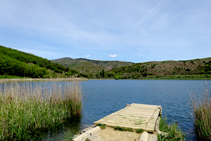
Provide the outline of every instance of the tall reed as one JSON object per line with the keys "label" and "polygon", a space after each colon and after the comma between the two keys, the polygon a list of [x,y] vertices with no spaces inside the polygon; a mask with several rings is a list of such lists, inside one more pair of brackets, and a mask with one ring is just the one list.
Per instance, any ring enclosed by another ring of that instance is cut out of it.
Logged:
{"label": "tall reed", "polygon": [[157,138],[158,136],[158,141],[185,141],[185,135],[180,128],[179,128],[177,123],[173,123],[169,125],[167,122],[167,119],[162,117],[160,119],[159,126],[159,130],[163,132],[164,133],[158,134]]}
{"label": "tall reed", "polygon": [[0,90],[0,140],[9,140],[7,139],[19,140],[28,139],[40,129],[45,130],[51,129],[57,126],[66,122],[73,117],[80,117],[82,108],[81,91],[80,87],[77,82],[74,83],[70,83],[63,85],[56,83],[52,86],[46,84],[48,83],[32,83],[21,83],[5,84],[1,85]]}
{"label": "tall reed", "polygon": [[197,138],[197,139],[202,140],[211,140],[211,94],[208,90],[206,86],[207,86],[207,83],[205,81],[205,91],[201,98],[199,97],[194,96],[196,95],[191,96],[192,110],[194,118],[194,123],[195,131]]}

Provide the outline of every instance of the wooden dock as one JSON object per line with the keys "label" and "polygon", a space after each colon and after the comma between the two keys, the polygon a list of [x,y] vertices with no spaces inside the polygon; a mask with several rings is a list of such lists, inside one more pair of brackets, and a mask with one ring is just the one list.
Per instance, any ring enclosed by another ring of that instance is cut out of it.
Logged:
{"label": "wooden dock", "polygon": [[162,110],[161,106],[156,105],[152,105],[138,104],[132,103],[126,107],[101,119],[93,123],[96,125],[99,124],[104,124],[109,127],[115,127],[115,126],[131,128],[135,130],[136,129],[143,129],[148,132],[154,132],[156,128],[156,123],[159,116],[160,115],[161,115]]}
{"label": "wooden dock", "polygon": [[[138,104],[133,103],[122,109],[103,118],[93,123],[95,124],[95,125],[86,130],[86,129],[81,132],[80,134],[75,136],[73,140],[74,141],[84,141],[88,139],[91,141],[118,141],[116,140],[127,141],[135,140],[142,141],[157,141],[157,134],[156,130],[158,130],[157,126],[159,122],[158,120],[160,115],[161,115],[162,110],[161,106],[156,105],[152,105]],[[134,130],[141,129],[146,130],[142,133],[123,131],[121,131],[115,130],[112,128],[116,126],[130,128]],[[98,124],[105,124],[106,128],[101,130],[100,126],[95,126]],[[146,132],[151,132],[149,133]]]}

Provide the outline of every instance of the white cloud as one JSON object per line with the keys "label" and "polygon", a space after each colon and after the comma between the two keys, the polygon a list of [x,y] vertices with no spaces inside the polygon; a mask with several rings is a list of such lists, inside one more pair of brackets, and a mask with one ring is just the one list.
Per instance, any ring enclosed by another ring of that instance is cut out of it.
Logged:
{"label": "white cloud", "polygon": [[[188,58],[199,58],[205,56],[209,56],[211,40],[210,41],[211,31],[211,7],[211,2],[207,0],[203,1],[187,1],[181,0],[175,1],[159,0],[140,1],[118,0],[114,1],[110,0],[106,1],[93,1],[87,2],[86,0],[74,1],[64,0],[62,3],[56,0],[46,1],[30,1],[20,0],[16,1],[6,0],[1,0],[0,9],[0,44],[6,46],[29,52],[49,59],[63,57],[79,58],[83,56],[87,58],[91,56],[86,53],[91,53],[93,58],[99,58],[103,60],[110,58],[117,57],[121,59],[134,62],[154,60],[162,60],[178,58],[185,58],[189,54]],[[202,50],[207,50],[203,54]],[[119,54],[109,54],[117,52]],[[183,53],[181,55],[181,48]]]}
{"label": "white cloud", "polygon": [[118,55],[116,54],[112,55],[108,55],[111,57],[116,57]]}
{"label": "white cloud", "polygon": [[99,61],[103,61],[99,59],[94,59],[92,60]]}
{"label": "white cloud", "polygon": [[87,58],[91,56],[89,54],[84,57]]}

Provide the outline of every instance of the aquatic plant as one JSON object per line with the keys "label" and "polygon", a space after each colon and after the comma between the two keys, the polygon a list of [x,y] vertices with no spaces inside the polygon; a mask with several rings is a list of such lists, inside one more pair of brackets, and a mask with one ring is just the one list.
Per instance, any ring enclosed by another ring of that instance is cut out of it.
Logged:
{"label": "aquatic plant", "polygon": [[76,117],[80,117],[81,115],[82,102],[81,99],[81,92],[80,87],[77,82],[71,84],[67,83],[63,86],[59,85],[55,83],[53,86],[47,85],[47,83],[18,83],[4,84],[0,85],[0,140],[23,140],[28,139],[39,134],[39,131],[47,131],[56,127],[66,122],[71,118]]}
{"label": "aquatic plant", "polygon": [[181,129],[179,128],[177,123],[173,123],[170,125],[167,124],[167,122],[166,118],[162,118],[161,116],[159,124],[159,130],[163,132],[164,133],[158,134],[157,138],[158,136],[158,141],[170,141],[168,140],[175,141],[183,141],[185,140],[185,136]]}
{"label": "aquatic plant", "polygon": [[68,132],[64,132],[64,139],[65,137],[64,141],[69,141],[73,140],[73,138],[75,133],[71,130],[66,131]]}
{"label": "aquatic plant", "polygon": [[206,83],[205,87],[205,91],[201,98],[194,96],[196,95],[191,96],[192,110],[194,118],[194,123],[195,131],[197,138],[197,139],[202,140],[210,140],[211,138],[211,95],[206,87],[207,83],[205,82]]}

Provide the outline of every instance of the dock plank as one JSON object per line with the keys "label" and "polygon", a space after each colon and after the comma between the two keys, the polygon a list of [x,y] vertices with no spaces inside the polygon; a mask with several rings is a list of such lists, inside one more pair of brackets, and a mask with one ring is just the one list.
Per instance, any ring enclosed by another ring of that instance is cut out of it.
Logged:
{"label": "dock plank", "polygon": [[114,127],[115,126],[126,127],[134,129],[143,129],[146,131],[150,132],[154,132],[156,124],[155,124],[158,117],[161,112],[162,109],[161,106],[156,105],[152,105],[138,104],[133,103],[128,106],[122,109],[103,118],[93,123],[96,124],[100,123],[102,124],[106,124],[106,126]]}

